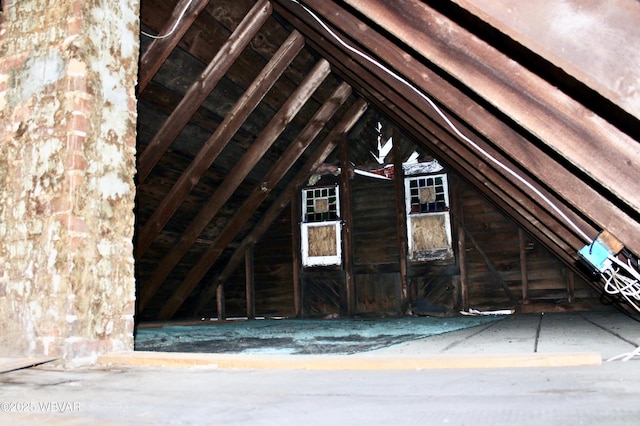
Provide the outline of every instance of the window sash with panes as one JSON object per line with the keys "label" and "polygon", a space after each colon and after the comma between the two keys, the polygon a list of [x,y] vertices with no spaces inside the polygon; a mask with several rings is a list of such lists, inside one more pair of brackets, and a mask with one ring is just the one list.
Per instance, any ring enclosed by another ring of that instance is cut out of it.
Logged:
{"label": "window sash with panes", "polygon": [[303,220],[304,223],[335,221],[339,219],[339,200],[337,194],[337,186],[303,189],[303,207],[304,205]]}
{"label": "window sash with panes", "polygon": [[448,187],[446,174],[436,174],[432,175],[406,177],[405,182],[407,209],[407,223],[409,258],[413,261],[424,261],[449,259],[453,257],[448,194]]}
{"label": "window sash with panes", "polygon": [[445,174],[438,175],[408,178],[409,188],[410,205],[409,214],[432,213],[448,211],[447,183]]}
{"label": "window sash with panes", "polygon": [[341,230],[339,197],[338,186],[330,186],[326,187],[308,188],[302,190],[302,206],[301,241],[302,261],[303,267],[341,265],[342,260],[341,245]]}

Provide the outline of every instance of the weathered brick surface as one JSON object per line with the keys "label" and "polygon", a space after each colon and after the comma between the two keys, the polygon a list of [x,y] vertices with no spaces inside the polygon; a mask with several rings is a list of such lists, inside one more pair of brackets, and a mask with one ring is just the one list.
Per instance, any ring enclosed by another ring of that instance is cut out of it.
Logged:
{"label": "weathered brick surface", "polygon": [[136,82],[138,54],[138,0],[77,0],[53,3],[47,0],[5,1],[0,46],[0,189],[0,356],[53,355],[68,360],[94,360],[98,353],[116,349],[131,349],[133,345],[134,277],[132,252],[135,155]]}

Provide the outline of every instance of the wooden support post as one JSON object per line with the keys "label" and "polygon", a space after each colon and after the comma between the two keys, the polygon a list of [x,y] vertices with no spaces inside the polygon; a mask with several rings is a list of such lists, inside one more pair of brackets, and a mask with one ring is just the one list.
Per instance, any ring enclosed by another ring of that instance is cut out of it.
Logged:
{"label": "wooden support post", "polygon": [[[244,255],[244,251],[248,245],[259,240],[279,214],[289,203],[293,196],[308,179],[312,173],[336,147],[341,136],[347,133],[364,113],[369,105],[364,100],[357,100],[329,133],[296,175],[290,182],[288,188],[280,194],[264,214],[249,236],[245,237],[230,259],[223,271],[219,275],[218,282],[225,282],[237,267]],[[211,286],[202,292],[198,305],[194,311],[196,317],[213,296],[216,286]]]}
{"label": "wooden support post", "polygon": [[300,278],[301,264],[301,232],[300,228],[301,212],[299,191],[296,191],[291,198],[291,215],[292,237],[292,266],[293,286],[294,308],[295,317],[301,317],[303,313],[302,310],[303,303],[302,294],[302,290]]}
{"label": "wooden support post", "polygon": [[454,182],[455,205],[456,215],[455,215],[457,226],[458,255],[459,257],[460,280],[459,287],[461,308],[465,311],[469,310],[468,275],[467,276],[466,257],[466,237],[464,221],[464,211],[462,201],[462,197],[460,185],[458,182]]}
{"label": "wooden support post", "polygon": [[528,285],[528,273],[526,253],[525,235],[523,230],[520,228],[518,228],[519,245],[520,259],[521,272],[522,290],[522,304],[529,304]]}
{"label": "wooden support post", "polygon": [[400,264],[401,292],[401,312],[406,312],[410,302],[416,302],[413,300],[410,301],[407,273],[407,263],[408,247],[407,232],[406,201],[405,194],[402,151],[400,145],[401,136],[398,129],[395,125],[393,128],[393,149],[394,171],[395,198],[396,200],[396,219],[398,250],[398,260]]}
{"label": "wooden support post", "polygon": [[223,283],[219,283],[216,288],[216,296],[217,312],[218,320],[222,321],[226,320],[226,312],[225,308],[226,302],[225,298],[224,285]]}
{"label": "wooden support post", "polygon": [[342,236],[343,252],[346,293],[346,298],[347,316],[352,317],[355,312],[355,278],[353,274],[353,255],[352,232],[352,224],[350,170],[349,151],[348,140],[343,136],[339,143],[341,171],[340,182],[340,201],[342,224]]}
{"label": "wooden support post", "polygon": [[245,269],[246,291],[246,301],[247,319],[255,319],[256,314],[255,311],[255,281],[254,258],[254,246],[252,243],[245,252]]}
{"label": "wooden support post", "polygon": [[575,301],[575,283],[574,274],[571,270],[567,269],[567,294],[568,302],[570,303],[574,303]]}
{"label": "wooden support post", "polygon": [[[152,296],[173,269],[181,260],[198,237],[259,161],[316,90],[330,73],[330,66],[328,62],[321,59],[274,116],[220,185],[216,189],[205,206],[200,211],[184,231],[182,236],[178,242],[163,259],[146,284],[143,290],[140,306],[144,306],[146,301]],[[184,299],[183,294],[189,294],[198,283],[183,283],[167,302],[160,311],[158,319],[170,319]]]}

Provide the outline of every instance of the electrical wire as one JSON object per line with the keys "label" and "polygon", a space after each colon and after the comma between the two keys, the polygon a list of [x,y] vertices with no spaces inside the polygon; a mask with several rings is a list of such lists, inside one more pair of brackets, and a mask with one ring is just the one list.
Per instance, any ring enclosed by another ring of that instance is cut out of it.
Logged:
{"label": "electrical wire", "polygon": [[[621,295],[636,311],[640,312],[640,307],[638,303],[640,300],[640,272],[632,265],[629,259],[626,264],[612,254],[608,258],[610,263],[602,270],[602,276],[605,281],[604,289],[608,294],[615,295]],[[626,361],[640,355],[640,346],[633,351],[616,356],[606,360],[608,362],[620,359]]]}
{"label": "electrical wire", "polygon": [[163,39],[168,37],[174,33],[177,28],[177,27],[182,20],[187,11],[191,5],[193,1],[194,0],[190,0],[186,6],[184,7],[175,23],[168,33],[165,34],[160,36],[147,33],[141,30],[141,34],[150,38],[155,39]]}
{"label": "electrical wire", "polygon": [[532,184],[513,170],[489,153],[468,137],[459,130],[429,96],[424,93],[412,83],[372,57],[348,44],[337,34],[312,10],[298,0],[289,0],[300,6],[335,40],[346,49],[374,65],[407,87],[428,103],[431,107],[444,121],[453,132],[488,160],[519,181],[532,191],[582,237],[585,242],[590,244],[594,241],[552,201]]}
{"label": "electrical wire", "polygon": [[[371,63],[393,78],[407,87],[429,104],[434,111],[439,115],[454,133],[489,161],[500,168],[520,182],[534,193],[555,212],[588,244],[592,245],[594,241],[551,200],[527,180],[485,150],[459,130],[431,98],[409,81],[369,55],[353,47],[346,42],[336,33],[312,10],[298,0],[289,0],[301,7],[336,41],[347,50]],[[600,273],[605,281],[604,289],[608,293],[614,295],[621,295],[640,313],[640,306],[635,302],[640,302],[640,273],[631,265],[630,261],[626,264],[613,255],[608,257],[611,263]],[[627,354],[623,354],[610,359],[608,361],[619,359],[628,360],[636,356],[640,356],[640,346],[637,349]]]}

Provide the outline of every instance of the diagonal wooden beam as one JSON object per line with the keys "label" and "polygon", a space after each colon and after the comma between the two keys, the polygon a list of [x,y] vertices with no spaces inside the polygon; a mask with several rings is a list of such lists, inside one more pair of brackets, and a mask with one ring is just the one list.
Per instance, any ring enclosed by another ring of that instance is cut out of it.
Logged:
{"label": "diagonal wooden beam", "polygon": [[[514,153],[510,159],[516,162],[519,174],[529,176],[528,180],[535,182],[542,179],[569,201],[564,207],[572,208],[573,204],[592,205],[597,198],[606,206],[613,207],[611,203],[607,201],[586,183],[582,181],[559,163],[494,115],[471,99],[464,93],[415,59],[369,27],[363,22],[349,15],[346,11],[326,2],[311,1],[318,12],[327,18],[343,32],[352,33],[357,27],[359,38],[365,44],[363,48],[373,52],[396,71],[405,76],[425,93],[429,93],[440,105],[445,105],[448,110],[455,113],[448,118],[466,135],[481,135],[501,150]],[[391,82],[397,91],[417,105],[437,124],[451,133],[451,131],[441,117],[434,112],[433,108],[405,85],[362,58],[354,55],[354,60],[362,64],[383,80]],[[521,188],[527,193],[532,194],[533,189]],[[624,226],[629,227],[633,222],[628,220]],[[611,217],[607,214],[601,215],[602,219]],[[599,212],[601,205],[592,210]],[[463,124],[455,115],[464,119]]]}
{"label": "diagonal wooden beam", "polygon": [[311,30],[285,10],[277,11],[291,22],[295,22],[296,28],[303,29],[311,46],[326,58],[330,58],[337,73],[353,85],[394,122],[400,123],[413,139],[454,169],[460,175],[521,226],[534,236],[569,267],[575,270],[575,250],[582,247],[581,242],[566,229],[566,224],[558,222],[557,217],[551,216],[533,202],[515,186],[493,170],[473,152],[468,152],[469,148],[451,136],[440,130],[437,124],[425,119],[424,112],[390,89],[387,79],[377,77],[372,72],[353,61],[350,57],[326,44],[315,43],[314,39],[321,39]]}
{"label": "diagonal wooden beam", "polygon": [[291,181],[288,186],[271,205],[248,236],[244,238],[240,245],[233,254],[225,267],[212,284],[203,290],[198,303],[192,314],[197,317],[215,295],[216,297],[217,290],[232,274],[244,258],[244,254],[247,248],[256,243],[268,229],[281,212],[289,203],[293,196],[308,179],[315,169],[320,166],[336,147],[339,142],[357,122],[367,109],[368,105],[364,100],[358,99],[350,108],[309,158],[301,169]]}
{"label": "diagonal wooden beam", "polygon": [[304,46],[304,39],[299,32],[293,31],[246,91],[225,117],[223,121],[202,147],[193,161],[176,182],[141,229],[136,242],[136,259],[140,259],[144,253],[184,200],[189,192],[194,188],[202,176],[222,151],[247,118],[260,102]]}
{"label": "diagonal wooden beam", "polygon": [[343,83],[338,86],[330,97],[315,114],[296,139],[287,149],[261,182],[244,202],[233,217],[225,226],[204,254],[192,268],[179,287],[161,310],[158,318],[167,319],[171,317],[197,285],[237,234],[288,171],[302,154],[350,95],[352,90],[348,84]]}
{"label": "diagonal wooden beam", "polygon": [[[347,34],[352,34],[365,44],[365,48],[370,51],[404,75],[426,93],[430,94],[453,111],[475,130],[485,137],[501,151],[506,153],[532,181],[542,180],[545,185],[559,195],[558,204],[571,211],[580,213],[594,222],[618,235],[624,235],[628,246],[640,247],[640,230],[635,219],[626,211],[617,206],[614,201],[582,179],[555,158],[510,127],[458,89],[444,80],[406,52],[401,51],[387,39],[374,31],[363,22],[331,2],[321,2],[310,0],[317,12],[326,17],[328,22]],[[318,28],[317,23],[309,18],[309,14],[292,7],[291,12],[277,5],[276,9],[281,13],[295,13],[301,22],[309,22],[309,27]],[[391,84],[408,98],[414,96],[400,84],[386,75],[378,73],[383,84]],[[361,63],[375,74],[377,69],[355,55],[349,54],[350,60]],[[419,100],[413,101],[418,105],[422,104],[426,114],[430,114],[431,107]],[[277,3],[290,6],[290,0],[278,0]],[[438,123],[438,117],[433,118]],[[588,225],[585,230],[592,228]]]}
{"label": "diagonal wooden beam", "polygon": [[[452,0],[458,5],[484,22],[548,61],[555,66],[596,91],[640,120],[640,93],[637,89],[637,85],[620,83],[626,81],[637,81],[640,53],[637,48],[640,43],[640,33],[636,30],[640,20],[640,3],[631,1],[608,2],[606,12],[599,8],[592,8],[589,0],[576,0],[568,5],[556,0],[539,0],[535,2],[520,2],[516,4],[509,0]],[[569,23],[582,22],[571,29],[571,37],[567,39],[566,30],[569,25],[558,25],[559,17],[571,18]],[[595,25],[584,25],[590,19]],[[548,25],[550,17],[556,25]]]}
{"label": "diagonal wooden beam", "polygon": [[160,158],[179,134],[191,118],[244,49],[257,33],[261,27],[271,15],[271,3],[267,0],[260,0],[249,12],[226,42],[214,57],[196,81],[190,87],[182,100],[170,116],[163,124],[152,140],[139,157],[137,178],[139,183],[143,183]]}
{"label": "diagonal wooden beam", "polygon": [[[603,187],[615,197],[617,203],[623,203],[638,214],[640,210],[640,194],[637,190],[637,183],[640,179],[640,144],[544,80],[483,41],[474,36],[454,22],[419,0],[405,0],[401,8],[385,0],[346,0],[347,3],[398,38],[424,58],[433,63],[465,85],[532,134],[545,145]],[[309,4],[320,7],[332,2],[309,0]],[[632,242],[635,250],[640,251],[640,240]],[[606,220],[601,226],[606,227],[610,221]]]}
{"label": "diagonal wooden beam", "polygon": [[210,0],[180,0],[177,4],[169,20],[164,27],[160,30],[159,37],[154,39],[141,57],[139,67],[138,94],[142,93],[148,84],[178,43],[202,10],[207,6]]}
{"label": "diagonal wooden beam", "polygon": [[158,268],[154,271],[146,285],[142,287],[139,309],[142,311],[148,302],[168,275],[184,256],[202,232],[262,157],[315,91],[330,73],[330,66],[328,62],[322,59],[314,67],[271,120],[210,198],[207,203],[183,233],[182,237],[169,253],[165,255]]}
{"label": "diagonal wooden beam", "polygon": [[[507,209],[519,223],[532,233],[536,235],[562,259],[570,263],[573,259],[567,253],[575,252],[575,247],[581,247],[580,243],[566,227],[565,223],[560,223],[556,217],[551,216],[532,201],[519,185],[511,183],[508,178],[500,174],[474,151],[450,134],[450,129],[428,114],[433,112],[418,101],[404,96],[403,87],[390,85],[388,75],[382,73],[376,68],[367,68],[367,64],[362,65],[351,55],[325,42],[316,43],[321,37],[312,26],[307,26],[303,20],[309,16],[305,13],[299,18],[285,9],[278,7],[277,11],[307,35],[307,39],[311,46],[334,63],[334,67],[343,78],[362,91],[383,112],[404,127],[414,138],[450,166],[498,205],[507,204]],[[357,21],[353,23],[369,38],[365,24],[360,26]],[[494,155],[500,155],[483,142],[483,148],[487,149]],[[379,44],[378,48],[383,49],[384,44]],[[403,57],[410,58],[407,53]]]}

